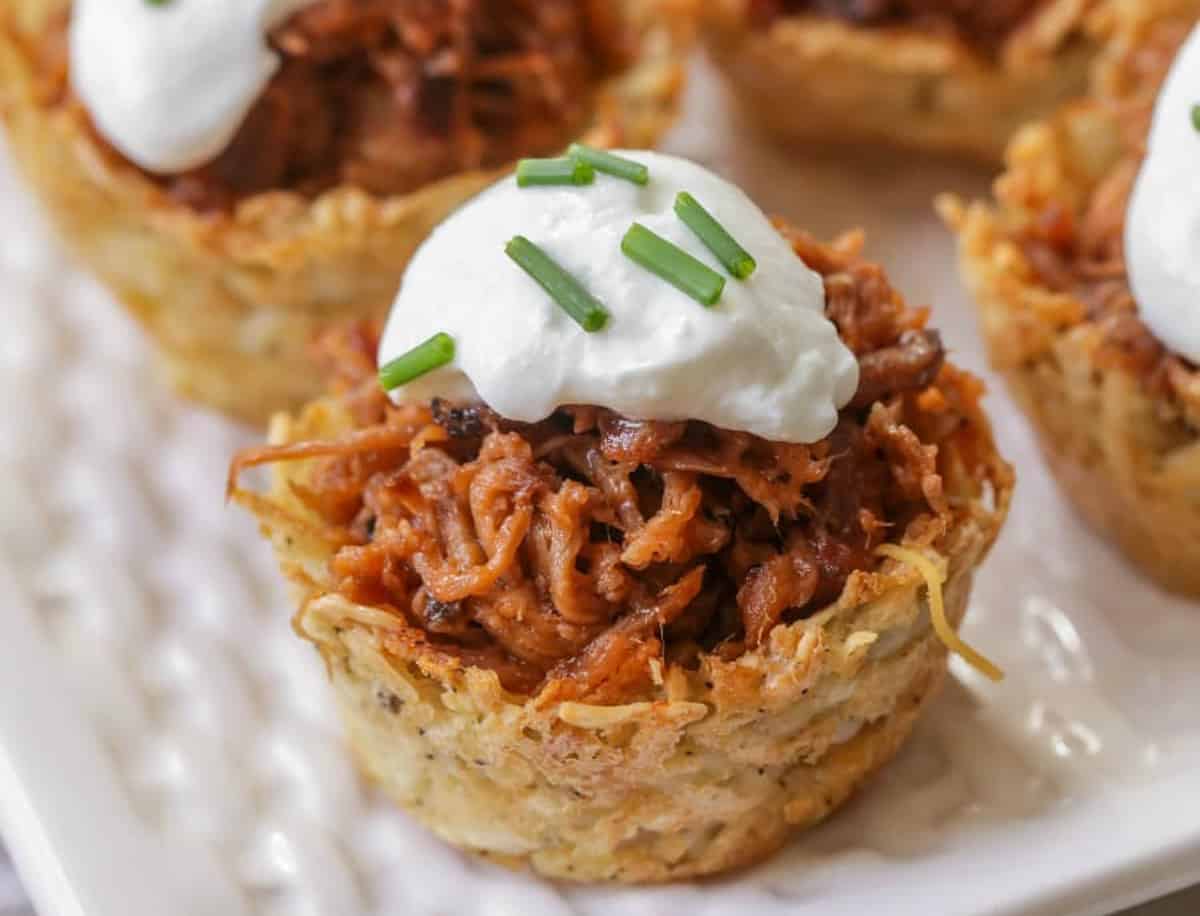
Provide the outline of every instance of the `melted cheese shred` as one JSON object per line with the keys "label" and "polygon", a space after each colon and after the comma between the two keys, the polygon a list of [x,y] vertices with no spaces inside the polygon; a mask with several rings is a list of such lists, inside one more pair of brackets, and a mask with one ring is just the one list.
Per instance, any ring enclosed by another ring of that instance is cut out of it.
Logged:
{"label": "melted cheese shred", "polygon": [[875,549],[878,554],[909,565],[916,569],[926,581],[931,622],[936,635],[949,650],[957,654],[990,680],[999,681],[1004,678],[1003,670],[963,640],[950,623],[946,615],[942,585],[946,577],[927,556],[915,550],[892,544],[883,544]]}

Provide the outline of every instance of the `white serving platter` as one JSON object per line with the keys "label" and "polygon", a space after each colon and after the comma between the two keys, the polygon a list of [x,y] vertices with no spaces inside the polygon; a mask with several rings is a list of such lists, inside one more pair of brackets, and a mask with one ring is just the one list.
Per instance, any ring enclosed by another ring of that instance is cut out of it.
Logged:
{"label": "white serving platter", "polygon": [[[1078,523],[1056,493],[1020,417],[997,386],[989,400],[1003,448],[1022,478],[1010,525],[978,582],[967,632],[1010,673],[1001,685],[982,684],[963,667],[900,758],[851,807],[762,867],[719,882],[648,889],[562,887],[475,863],[434,840],[362,785],[340,743],[317,660],[292,634],[273,563],[249,521],[221,502],[225,464],[252,433],[174,401],[153,382],[150,354],[129,320],[51,244],[7,163],[0,162],[0,594],[5,614],[0,649],[0,827],[42,916],[564,916],[703,916],[724,913],[1084,916],[1107,913],[1200,880],[1200,608],[1162,595]],[[861,224],[870,232],[869,249],[913,301],[930,303],[959,363],[984,369],[969,305],[956,280],[949,237],[932,215],[930,200],[938,190],[985,191],[986,176],[878,152],[821,160],[765,145],[732,111],[702,63],[671,149],[698,158],[744,184],[760,204],[824,235]]]}

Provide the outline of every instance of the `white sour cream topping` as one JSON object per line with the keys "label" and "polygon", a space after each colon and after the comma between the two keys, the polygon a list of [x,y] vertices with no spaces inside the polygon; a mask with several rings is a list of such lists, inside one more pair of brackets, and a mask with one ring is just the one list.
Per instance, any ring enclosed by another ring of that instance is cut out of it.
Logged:
{"label": "white sour cream topping", "polygon": [[[643,151],[621,153],[650,167],[650,183],[643,187],[599,173],[591,186],[520,188],[510,175],[458,210],[419,248],[406,273],[380,347],[381,366],[441,330],[456,339],[455,362],[395,391],[397,400],[480,399],[506,418],[533,423],[568,404],[603,406],[638,419],[696,419],[778,441],[813,442],[827,435],[858,386],[858,364],[824,314],[824,282],[799,259],[761,211],[741,190],[691,161]],[[626,257],[619,248],[623,235],[636,220],[724,274],[719,262],[675,215],[672,203],[680,190],[690,191],[758,262],[758,268],[746,283],[729,277],[720,303],[708,309]],[[515,235],[525,235],[577,278],[610,311],[609,324],[597,333],[586,333],[503,251],[506,243]]]}
{"label": "white sour cream topping", "polygon": [[1126,261],[1131,287],[1145,323],[1167,348],[1195,362],[1200,362],[1200,134],[1192,121],[1191,108],[1200,102],[1200,29],[1194,31],[1179,53],[1158,99],[1148,142],[1148,153],[1138,178],[1127,216],[1125,234]]}
{"label": "white sour cream topping", "polygon": [[313,0],[172,0],[160,6],[144,0],[74,0],[70,30],[70,71],[73,88],[90,113],[98,130],[127,158],[150,172],[176,173],[205,164],[225,149],[279,65],[278,57],[264,42],[267,32]]}

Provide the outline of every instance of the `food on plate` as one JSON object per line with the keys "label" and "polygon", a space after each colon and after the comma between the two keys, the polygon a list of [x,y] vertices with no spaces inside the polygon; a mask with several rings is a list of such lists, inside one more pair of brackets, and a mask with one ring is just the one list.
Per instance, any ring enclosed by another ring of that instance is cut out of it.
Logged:
{"label": "food on plate", "polygon": [[[723,871],[767,857],[794,831],[823,819],[896,752],[944,677],[950,649],[996,678],[998,669],[957,636],[975,571],[1003,525],[1013,475],[994,447],[977,379],[946,361],[942,340],[861,254],[858,234],[827,245],[766,217],[739,189],[690,161],[649,152],[578,150],[561,159],[524,164],[440,225],[413,258],[382,336],[360,324],[325,341],[335,391],[295,415],[274,418],[269,445],[242,452],[231,465],[231,493],[258,516],[301,600],[294,626],[324,657],[358,760],[383,790],[449,842],[495,860],[571,880],[662,881]],[[255,465],[270,465],[273,480],[265,493],[238,488],[239,476]]]}
{"label": "food on plate", "polygon": [[594,145],[652,144],[673,120],[683,83],[682,57],[691,31],[690,0],[482,0],[473,4],[424,0],[16,0],[0,10],[0,101],[11,152],[70,244],[157,340],[167,374],[182,393],[251,420],[301,403],[320,391],[309,353],[312,340],[331,320],[385,315],[406,260],[434,224],[523,156],[550,154],[583,135]]}
{"label": "food on plate", "polygon": [[1094,96],[1020,132],[1009,151],[1007,172],[997,183],[995,204],[942,201],[943,212],[958,233],[963,272],[977,298],[991,357],[1028,415],[1061,487],[1092,526],[1112,538],[1143,570],[1169,589],[1200,597],[1200,277],[1195,227],[1200,216],[1200,187],[1193,173],[1200,143],[1200,35],[1194,31],[1200,4],[1175,2],[1173,17],[1162,17],[1166,4],[1129,11],[1098,73]]}
{"label": "food on plate", "polygon": [[706,6],[706,33],[711,54],[750,114],[772,132],[788,140],[837,145],[891,144],[923,151],[951,152],[998,163],[1007,141],[1020,125],[1084,91],[1089,66],[1102,42],[1097,33],[1104,0],[715,0]]}

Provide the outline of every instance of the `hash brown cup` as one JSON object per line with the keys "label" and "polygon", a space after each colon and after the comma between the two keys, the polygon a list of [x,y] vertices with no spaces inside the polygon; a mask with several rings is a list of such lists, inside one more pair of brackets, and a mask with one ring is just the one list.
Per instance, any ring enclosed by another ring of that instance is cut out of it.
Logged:
{"label": "hash brown cup", "polygon": [[[1039,231],[1049,217],[1078,226],[1108,182],[1134,176],[1158,83],[1140,71],[1153,47],[1173,46],[1200,15],[1200,3],[1160,0],[1126,12],[1097,74],[1095,95],[1019,132],[1009,149],[1007,170],[997,183],[995,202],[966,203],[949,196],[938,202],[943,216],[957,234],[962,275],[976,301],[990,358],[1032,424],[1042,450],[1062,490],[1093,528],[1112,539],[1135,564],[1167,590],[1200,597],[1200,373],[1163,349],[1138,323],[1138,349],[1153,348],[1153,370],[1125,358],[1130,341],[1090,312],[1083,296],[1048,283],[1021,243],[1022,237]],[[1138,115],[1131,132],[1129,111]]]}
{"label": "hash brown cup", "polygon": [[875,144],[966,156],[989,163],[1001,162],[1006,143],[1020,126],[1085,91],[1090,67],[1102,44],[1096,21],[1100,0],[1051,0],[1034,11],[995,48],[978,48],[956,35],[904,23],[870,27],[815,13],[784,15],[765,26],[754,22],[753,0],[716,0],[707,6],[705,33],[709,50],[744,109],[768,131],[789,142],[831,147]]}
{"label": "hash brown cup", "polygon": [[[0,112],[7,126],[9,151],[67,243],[145,328],[156,343],[167,378],[181,394],[249,421],[263,421],[275,410],[296,407],[321,391],[308,351],[316,333],[331,322],[383,314],[391,303],[407,260],[429,231],[458,205],[494,181],[504,169],[460,172],[400,196],[375,196],[351,186],[338,186],[311,199],[283,189],[245,197],[229,213],[202,213],[169,197],[158,184],[98,141],[78,103],[50,105],[39,87],[38,43],[69,6],[68,0],[17,0],[0,13]],[[599,145],[653,146],[677,116],[684,77],[683,61],[692,31],[689,5],[679,0],[621,0],[620,14],[640,39],[640,56],[633,66],[599,88],[587,141]]]}
{"label": "hash brown cup", "polygon": [[[269,447],[234,461],[232,497],[257,516],[299,601],[294,630],[320,650],[355,754],[364,772],[401,807],[449,843],[501,863],[572,881],[660,882],[712,874],[757,862],[781,847],[794,832],[824,819],[896,753],[945,677],[952,635],[966,611],[973,576],[1004,524],[1013,485],[1012,471],[997,453],[978,400],[982,386],[965,373],[946,365],[934,383],[917,395],[927,421],[949,436],[936,447],[937,494],[947,507],[935,523],[908,521],[881,537],[892,539],[801,620],[782,620],[737,651],[704,650],[686,660],[667,652],[668,633],[661,622],[646,639],[655,655],[632,657],[646,670],[631,680],[623,667],[617,692],[579,694],[557,667],[530,690],[507,689],[499,673],[455,654],[410,621],[421,611],[350,598],[341,586],[349,574],[334,561],[339,548],[313,496],[329,478],[329,445],[353,440],[372,450],[363,461],[381,460],[375,427],[361,425],[362,403],[342,396],[319,399],[297,415],[274,418]],[[241,467],[271,463],[271,483],[263,494],[235,488]],[[413,440],[413,455],[446,438],[426,426]],[[363,557],[389,535],[368,522]],[[834,261],[842,255],[819,247],[815,257]],[[494,521],[474,520],[475,530],[496,530]],[[674,592],[700,565],[662,594]],[[629,609],[622,622],[644,612]]]}

